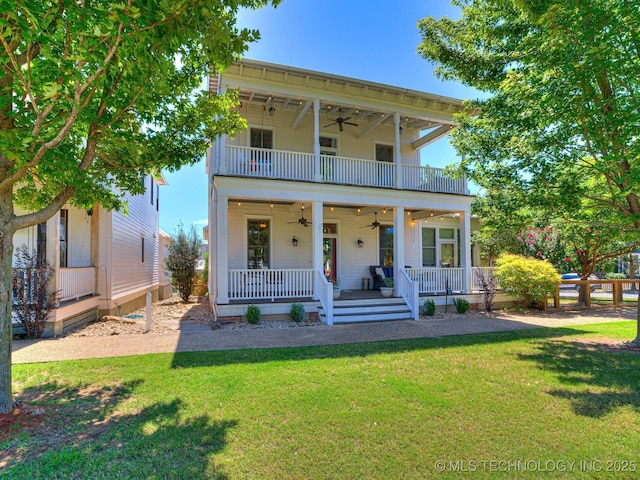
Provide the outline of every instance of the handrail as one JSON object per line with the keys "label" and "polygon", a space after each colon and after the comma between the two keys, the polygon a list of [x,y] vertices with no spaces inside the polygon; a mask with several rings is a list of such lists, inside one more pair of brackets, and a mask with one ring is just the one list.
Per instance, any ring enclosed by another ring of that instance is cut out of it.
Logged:
{"label": "handrail", "polygon": [[326,325],[333,325],[333,285],[327,279],[322,270],[315,270],[315,279],[317,283],[317,288],[315,289],[318,294],[318,298],[325,312]]}
{"label": "handrail", "polygon": [[405,270],[401,268],[400,271],[400,275],[398,281],[398,293],[405,301],[410,308],[413,320],[419,320],[419,297],[418,284],[411,279]]}

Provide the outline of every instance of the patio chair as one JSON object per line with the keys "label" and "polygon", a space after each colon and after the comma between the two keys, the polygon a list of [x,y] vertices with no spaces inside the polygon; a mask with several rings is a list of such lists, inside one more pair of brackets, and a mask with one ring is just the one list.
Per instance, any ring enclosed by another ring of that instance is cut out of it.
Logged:
{"label": "patio chair", "polygon": [[384,285],[384,281],[385,275],[383,268],[379,265],[377,266],[370,266],[369,269],[371,274],[373,278],[373,282],[372,289],[376,290],[380,290],[380,287]]}

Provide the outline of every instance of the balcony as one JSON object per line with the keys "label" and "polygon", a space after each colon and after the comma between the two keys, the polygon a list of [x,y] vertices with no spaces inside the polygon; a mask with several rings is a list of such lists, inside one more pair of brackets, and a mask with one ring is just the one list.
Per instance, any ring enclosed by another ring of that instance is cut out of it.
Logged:
{"label": "balcony", "polygon": [[233,146],[227,146],[226,151],[218,170],[219,174],[224,175],[310,182],[345,185],[399,189],[405,190],[463,195],[469,195],[466,178],[455,179],[446,176],[443,169],[401,164],[398,180],[398,170],[395,164],[386,162],[329,155],[320,155],[318,159],[311,153]]}

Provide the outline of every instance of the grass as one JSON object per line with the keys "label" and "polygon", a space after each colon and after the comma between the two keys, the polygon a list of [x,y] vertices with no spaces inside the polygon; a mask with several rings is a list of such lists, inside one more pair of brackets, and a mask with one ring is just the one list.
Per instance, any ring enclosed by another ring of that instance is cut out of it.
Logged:
{"label": "grass", "polygon": [[632,339],[636,330],[634,321],[576,327],[324,347],[169,354],[14,366],[15,391],[31,408],[40,407],[42,423],[14,431],[10,438],[1,439],[0,478],[100,478],[329,479],[404,479],[457,476],[460,471],[473,471],[473,477],[487,478],[500,474],[507,477],[540,478],[540,470],[555,478],[606,478],[638,476],[629,470],[640,470],[640,381],[640,355],[592,347],[590,341]]}

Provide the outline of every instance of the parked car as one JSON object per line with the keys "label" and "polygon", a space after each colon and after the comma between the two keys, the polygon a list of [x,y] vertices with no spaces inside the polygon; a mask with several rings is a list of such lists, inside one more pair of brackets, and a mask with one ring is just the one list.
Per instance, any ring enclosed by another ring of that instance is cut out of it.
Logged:
{"label": "parked car", "polygon": [[[580,280],[580,275],[574,272],[566,273],[561,275],[561,280]],[[579,291],[580,287],[580,284],[560,284],[559,286],[560,290],[567,290],[567,289]],[[590,286],[590,291],[593,292],[597,288],[602,288],[601,284],[593,284],[593,282]],[[592,274],[588,276],[588,280],[600,280],[596,275]]]}

